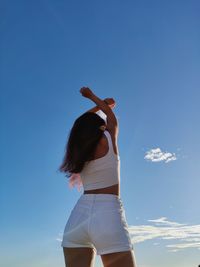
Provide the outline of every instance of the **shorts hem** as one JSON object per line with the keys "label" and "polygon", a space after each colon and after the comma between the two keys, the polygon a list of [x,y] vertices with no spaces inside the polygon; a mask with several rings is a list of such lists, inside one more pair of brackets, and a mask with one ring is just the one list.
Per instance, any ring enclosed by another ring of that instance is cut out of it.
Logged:
{"label": "shorts hem", "polygon": [[97,250],[93,247],[88,245],[77,244],[71,243],[62,243],[61,246],[62,247],[77,248],[81,247],[90,248],[94,249],[95,251]]}
{"label": "shorts hem", "polygon": [[126,247],[123,246],[119,247],[113,247],[110,249],[99,250],[97,251],[97,255],[102,255],[110,253],[119,252],[128,251],[133,250],[133,246],[128,246]]}

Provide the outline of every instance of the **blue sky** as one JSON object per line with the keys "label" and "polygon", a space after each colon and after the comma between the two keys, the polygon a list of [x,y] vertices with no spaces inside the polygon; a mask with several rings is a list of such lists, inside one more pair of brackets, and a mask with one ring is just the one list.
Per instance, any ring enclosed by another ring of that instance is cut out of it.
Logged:
{"label": "blue sky", "polygon": [[[1,40],[0,44],[1,54],[0,72],[1,98],[1,172],[0,205],[1,209],[0,232],[1,238],[0,257],[2,266],[28,267],[43,267],[64,266],[64,260],[60,244],[60,239],[69,214],[80,195],[78,191],[69,189],[66,177],[57,171],[62,160],[68,133],[74,120],[94,104],[80,95],[79,90],[82,86],[89,86],[100,98],[113,97],[117,104],[115,111],[119,121],[120,128],[118,141],[121,161],[121,197],[124,203],[127,218],[135,248],[136,259],[139,267],[190,267],[200,265],[200,210],[199,206],[200,170],[199,141],[200,129],[199,120],[200,78],[199,74],[200,64],[200,6],[199,1],[146,1],[104,1],[52,1],[5,1],[1,3],[0,18]],[[96,257],[95,267],[102,267],[100,258]]]}

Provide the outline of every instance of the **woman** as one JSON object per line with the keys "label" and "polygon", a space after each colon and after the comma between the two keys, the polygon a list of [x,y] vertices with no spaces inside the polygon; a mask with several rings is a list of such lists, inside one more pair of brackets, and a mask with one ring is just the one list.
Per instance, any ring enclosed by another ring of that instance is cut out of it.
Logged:
{"label": "woman", "polygon": [[[133,248],[129,233],[122,201],[120,197],[120,160],[117,142],[119,128],[117,119],[112,109],[115,105],[115,101],[109,98],[102,100],[98,97],[87,87],[82,87],[79,92],[85,97],[93,101],[97,106],[91,109],[76,119],[70,133],[67,145],[66,153],[62,164],[60,167],[60,171],[67,173],[71,175],[80,174],[82,184],[84,191],[75,205],[66,224],[61,245],[63,249],[66,267],[92,267],[95,259],[95,254],[100,255],[103,263],[104,267],[136,267]],[[107,115],[107,122],[94,112],[100,110]]]}

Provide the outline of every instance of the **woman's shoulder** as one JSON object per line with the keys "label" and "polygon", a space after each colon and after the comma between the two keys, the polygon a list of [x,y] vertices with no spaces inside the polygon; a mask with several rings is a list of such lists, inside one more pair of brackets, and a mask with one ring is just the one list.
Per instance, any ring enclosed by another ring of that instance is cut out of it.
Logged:
{"label": "woman's shoulder", "polygon": [[116,155],[119,155],[118,144],[118,139],[117,141],[118,136],[118,132],[113,130],[108,130],[108,128],[105,132],[107,136],[108,134],[110,138],[110,145],[111,145],[113,150]]}
{"label": "woman's shoulder", "polygon": [[96,148],[95,155],[94,154],[95,159],[103,156],[106,155],[109,149],[109,144],[107,138],[105,134],[104,133],[101,139],[100,139],[98,144]]}

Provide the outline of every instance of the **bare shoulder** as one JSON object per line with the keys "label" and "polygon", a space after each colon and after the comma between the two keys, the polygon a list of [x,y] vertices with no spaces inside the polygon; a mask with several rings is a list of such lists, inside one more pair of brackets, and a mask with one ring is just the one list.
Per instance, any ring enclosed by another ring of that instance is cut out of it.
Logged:
{"label": "bare shoulder", "polygon": [[119,155],[118,144],[118,140],[119,126],[117,117],[116,117],[114,112],[112,110],[107,117],[107,125],[106,129],[109,133],[111,137],[113,146],[114,153],[117,155]]}
{"label": "bare shoulder", "polygon": [[119,155],[118,142],[118,128],[116,125],[116,127],[109,129],[106,130],[109,132],[109,133],[111,137],[113,148],[114,151],[116,155]]}
{"label": "bare shoulder", "polygon": [[109,148],[108,145],[107,137],[104,135],[103,135],[98,144],[96,148],[95,155],[94,154],[95,158],[96,159],[97,159],[106,155],[108,151]]}

